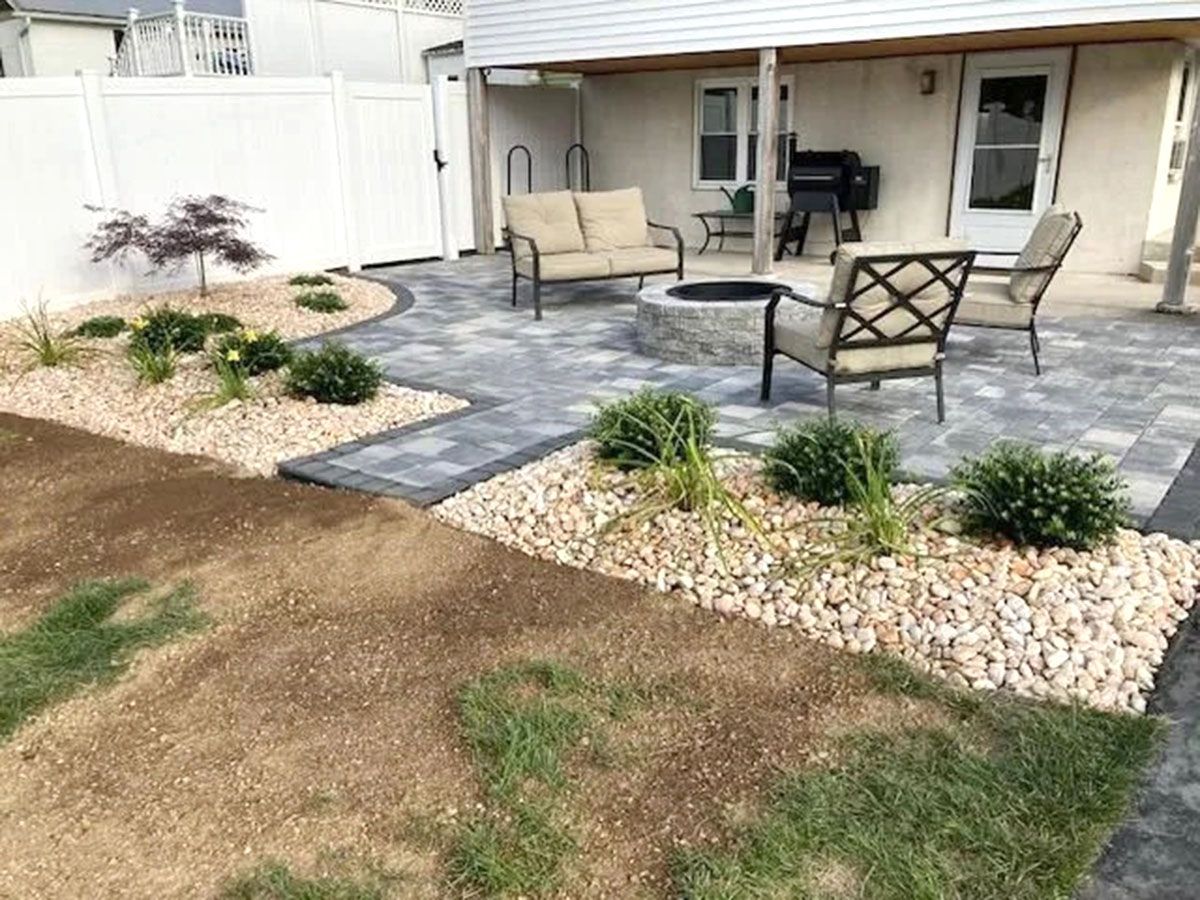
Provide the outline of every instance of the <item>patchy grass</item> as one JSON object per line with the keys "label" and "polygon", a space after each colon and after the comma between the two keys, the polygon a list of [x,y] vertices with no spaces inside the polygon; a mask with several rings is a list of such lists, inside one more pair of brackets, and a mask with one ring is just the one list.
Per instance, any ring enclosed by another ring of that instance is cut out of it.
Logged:
{"label": "patchy grass", "polygon": [[320,876],[309,878],[296,875],[288,866],[277,863],[267,863],[250,873],[230,882],[219,894],[219,900],[382,900],[387,896],[385,880],[367,876],[362,880],[334,875]]}
{"label": "patchy grass", "polygon": [[744,829],[730,849],[690,852],[678,856],[673,874],[678,896],[689,898],[861,897],[868,898],[1036,898],[1069,896],[1112,827],[1120,820],[1142,768],[1153,758],[1164,728],[1161,721],[1076,708],[964,694],[927,679],[890,660],[870,660],[868,669],[877,689],[938,702],[957,721],[954,730],[933,728],[861,733],[848,737],[837,766],[789,774],[776,785],[766,813]]}
{"label": "patchy grass", "polygon": [[177,633],[199,628],[205,619],[194,607],[194,592],[187,584],[152,599],[142,616],[117,622],[109,621],[124,601],[148,588],[145,582],[133,579],[82,582],[55,603],[40,619],[26,629],[0,637],[0,742],[11,736],[25,720],[70,695],[84,685],[112,680],[126,671],[135,649],[161,644]]}
{"label": "patchy grass", "polygon": [[451,881],[458,889],[488,896],[542,896],[562,887],[566,865],[578,849],[559,802],[567,783],[564,766],[572,752],[585,747],[594,763],[605,763],[608,755],[601,722],[623,717],[649,698],[649,692],[625,685],[609,686],[595,684],[577,672],[554,663],[538,661],[504,668],[471,682],[460,695],[461,718],[486,795],[483,813],[466,823],[456,841],[450,860]]}

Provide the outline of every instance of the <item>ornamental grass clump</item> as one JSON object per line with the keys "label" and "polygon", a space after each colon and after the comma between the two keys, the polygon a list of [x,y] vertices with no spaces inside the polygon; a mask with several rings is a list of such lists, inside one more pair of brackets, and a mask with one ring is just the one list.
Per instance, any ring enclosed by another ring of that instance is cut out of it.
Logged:
{"label": "ornamental grass clump", "polygon": [[898,462],[898,448],[893,435],[856,424],[833,421],[823,418],[780,430],[773,445],[764,455],[763,474],[774,491],[826,506],[843,506],[850,502],[854,484],[865,485],[879,479],[890,482]]}
{"label": "ornamental grass clump", "polygon": [[295,298],[296,306],[318,313],[332,313],[342,311],[348,308],[348,304],[339,294],[331,290],[311,291],[303,293]]}
{"label": "ornamental grass clump", "polygon": [[879,445],[891,437],[864,429],[855,435],[852,450],[842,461],[845,484],[845,513],[822,520],[828,527],[825,545],[810,547],[804,555],[806,567],[816,570],[834,562],[854,566],[881,556],[921,556],[913,537],[924,528],[932,528],[937,523],[927,521],[927,512],[948,494],[947,488],[932,486],[914,489],[900,496],[892,485],[894,461]]}
{"label": "ornamental grass clump", "polygon": [[29,368],[46,367],[51,368],[72,365],[78,362],[83,351],[74,335],[57,328],[50,319],[45,301],[41,301],[33,308],[25,307],[23,315],[16,325],[15,347],[28,358]]}
{"label": "ornamental grass clump", "polygon": [[86,338],[106,339],[115,337],[126,331],[127,323],[123,317],[112,315],[103,315],[88,318],[73,329],[70,334],[77,337]]}
{"label": "ornamental grass clump", "polygon": [[708,447],[716,415],[711,406],[685,393],[650,389],[644,389],[626,398],[601,404],[589,427],[589,436],[598,444],[598,456],[624,470],[646,467],[647,459],[659,464],[665,461],[680,461],[687,457],[689,440],[701,447]]}
{"label": "ornamental grass clump", "polygon": [[149,344],[135,340],[129,345],[128,358],[139,382],[154,385],[160,384],[172,378],[175,374],[178,366],[179,354],[169,342],[156,349]]}
{"label": "ornamental grass clump", "polygon": [[287,389],[293,395],[312,398],[321,403],[355,405],[375,398],[383,380],[382,371],[377,363],[337,342],[327,342],[318,350],[299,353],[290,363],[287,376]]}
{"label": "ornamental grass clump", "polygon": [[239,366],[247,375],[254,376],[279,369],[288,364],[293,356],[292,349],[275,331],[259,332],[253,329],[243,329],[234,333],[226,335],[217,342],[213,359],[228,362],[237,362]]}
{"label": "ornamental grass clump", "polygon": [[1128,520],[1129,502],[1127,488],[1112,462],[1100,455],[1078,456],[1065,452],[1046,453],[1028,444],[1002,441],[978,458],[964,459],[951,473],[952,482],[963,494],[961,502],[965,524],[976,532],[1001,534],[1024,546],[1089,549],[1108,542]]}

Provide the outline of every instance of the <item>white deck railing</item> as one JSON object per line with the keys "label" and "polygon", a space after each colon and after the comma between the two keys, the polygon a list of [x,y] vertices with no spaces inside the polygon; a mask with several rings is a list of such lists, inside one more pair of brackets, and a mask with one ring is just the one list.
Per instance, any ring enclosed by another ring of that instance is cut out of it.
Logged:
{"label": "white deck railing", "polygon": [[140,18],[135,8],[130,10],[124,36],[113,66],[113,74],[119,76],[238,76],[255,74],[249,22],[244,18],[186,12],[182,0],[175,0],[174,11]]}

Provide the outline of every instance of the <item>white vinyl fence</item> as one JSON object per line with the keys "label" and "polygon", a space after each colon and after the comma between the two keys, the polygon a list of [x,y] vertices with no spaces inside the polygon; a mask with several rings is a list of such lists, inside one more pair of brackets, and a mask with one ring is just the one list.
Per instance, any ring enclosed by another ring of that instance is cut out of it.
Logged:
{"label": "white vinyl fence", "polygon": [[[107,78],[86,74],[75,78],[0,79],[0,160],[4,160],[4,214],[0,216],[0,319],[17,313],[23,301],[68,304],[123,291],[144,291],[171,281],[146,275],[144,264],[92,264],[83,246],[99,218],[87,205],[125,209],[154,216],[176,195],[222,193],[264,210],[252,217],[251,236],[276,257],[268,270],[319,269],[431,257],[455,251],[443,245],[443,216],[469,215],[465,109],[458,91],[443,113],[454,149],[442,151],[453,158],[442,179],[454,200],[439,205],[432,94],[430,86],[347,82],[342,77],[209,79]],[[446,221],[446,234],[470,235],[470,218],[465,222]]]}

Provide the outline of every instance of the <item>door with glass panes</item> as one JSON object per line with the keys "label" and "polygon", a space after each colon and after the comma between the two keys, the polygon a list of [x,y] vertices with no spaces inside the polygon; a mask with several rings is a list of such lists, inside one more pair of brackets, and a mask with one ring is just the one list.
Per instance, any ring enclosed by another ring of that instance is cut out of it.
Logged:
{"label": "door with glass panes", "polygon": [[[1053,49],[968,55],[965,65],[951,219],[951,233],[980,250],[1017,251],[1023,247],[1039,217],[1053,201],[1061,145],[1063,117],[1070,58],[1070,49]],[[982,256],[980,263],[1011,263],[1011,259]]]}

